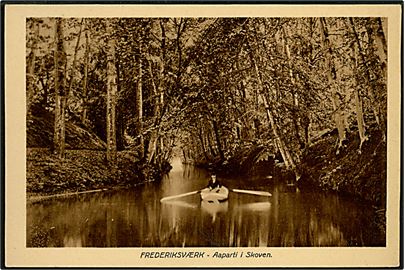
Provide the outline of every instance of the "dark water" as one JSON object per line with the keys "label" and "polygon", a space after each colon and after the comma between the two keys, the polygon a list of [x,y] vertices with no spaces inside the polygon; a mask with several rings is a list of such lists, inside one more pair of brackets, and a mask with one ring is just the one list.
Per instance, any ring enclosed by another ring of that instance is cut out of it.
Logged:
{"label": "dark water", "polygon": [[27,246],[66,247],[131,247],[202,246],[211,247],[222,246],[226,247],[253,246],[385,246],[385,238],[379,234],[375,224],[372,209],[358,202],[329,193],[303,191],[261,179],[220,179],[224,184],[231,188],[262,190],[270,191],[274,196],[269,198],[250,195],[231,193],[227,203],[215,204],[201,203],[197,194],[167,203],[159,203],[162,197],[183,193],[199,189],[206,185],[208,175],[206,171],[189,166],[182,166],[178,160],[173,163],[173,169],[167,177],[159,183],[150,183],[132,190],[109,191],[79,195],[60,199],[55,199],[27,205]]}

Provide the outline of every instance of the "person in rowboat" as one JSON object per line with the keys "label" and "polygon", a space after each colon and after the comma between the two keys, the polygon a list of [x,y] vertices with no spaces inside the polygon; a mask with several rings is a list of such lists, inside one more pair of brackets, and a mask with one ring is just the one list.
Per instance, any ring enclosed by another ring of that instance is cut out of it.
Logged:
{"label": "person in rowboat", "polygon": [[221,187],[222,187],[222,185],[217,179],[216,175],[212,173],[211,178],[209,182],[207,187],[211,190],[209,191],[214,191],[218,193],[219,192]]}

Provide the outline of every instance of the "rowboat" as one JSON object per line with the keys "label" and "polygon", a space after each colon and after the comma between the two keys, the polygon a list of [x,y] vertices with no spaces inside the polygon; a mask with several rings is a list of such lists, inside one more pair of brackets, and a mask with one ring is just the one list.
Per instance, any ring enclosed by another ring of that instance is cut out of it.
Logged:
{"label": "rowboat", "polygon": [[[228,199],[229,191],[226,187],[222,186],[223,187],[213,189],[205,188],[201,190],[197,190],[177,195],[169,196],[165,197],[160,200],[162,202],[166,202],[170,200],[176,199],[192,195],[200,193],[201,199],[201,200],[211,202],[219,202],[224,201]],[[232,192],[248,194],[262,196],[271,197],[272,195],[271,193],[264,191],[245,190],[235,189],[231,189]]]}
{"label": "rowboat", "polygon": [[226,187],[222,186],[219,188],[212,189],[206,188],[201,190],[200,194],[201,198],[202,201],[213,202],[220,202],[225,201],[228,199],[229,191]]}

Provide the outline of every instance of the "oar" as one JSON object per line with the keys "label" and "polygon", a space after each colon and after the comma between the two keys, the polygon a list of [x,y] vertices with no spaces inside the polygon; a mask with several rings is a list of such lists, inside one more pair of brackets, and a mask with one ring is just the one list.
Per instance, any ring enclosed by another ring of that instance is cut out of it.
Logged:
{"label": "oar", "polygon": [[191,195],[200,193],[202,191],[200,190],[196,190],[198,191],[194,191],[190,192],[177,195],[165,197],[160,200],[160,202],[164,202],[165,201],[174,199],[183,197]]}
{"label": "oar", "polygon": [[269,197],[273,195],[272,194],[268,192],[262,191],[245,190],[235,189],[229,189],[233,192],[240,193],[250,194],[252,195],[265,196]]}

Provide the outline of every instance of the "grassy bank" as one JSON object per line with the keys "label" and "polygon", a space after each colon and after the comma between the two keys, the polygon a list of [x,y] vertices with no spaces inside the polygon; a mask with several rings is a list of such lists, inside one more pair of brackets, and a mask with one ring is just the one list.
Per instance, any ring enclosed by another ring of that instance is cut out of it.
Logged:
{"label": "grassy bank", "polygon": [[117,168],[110,168],[107,164],[104,151],[90,150],[67,150],[64,160],[58,160],[51,152],[48,148],[27,148],[27,185],[26,189],[28,199],[32,199],[39,196],[47,196],[57,194],[80,192],[108,188],[131,187],[146,182],[160,179],[162,172],[158,169],[151,166],[147,166],[140,162],[135,153],[130,151],[122,151],[118,153],[118,159]]}

